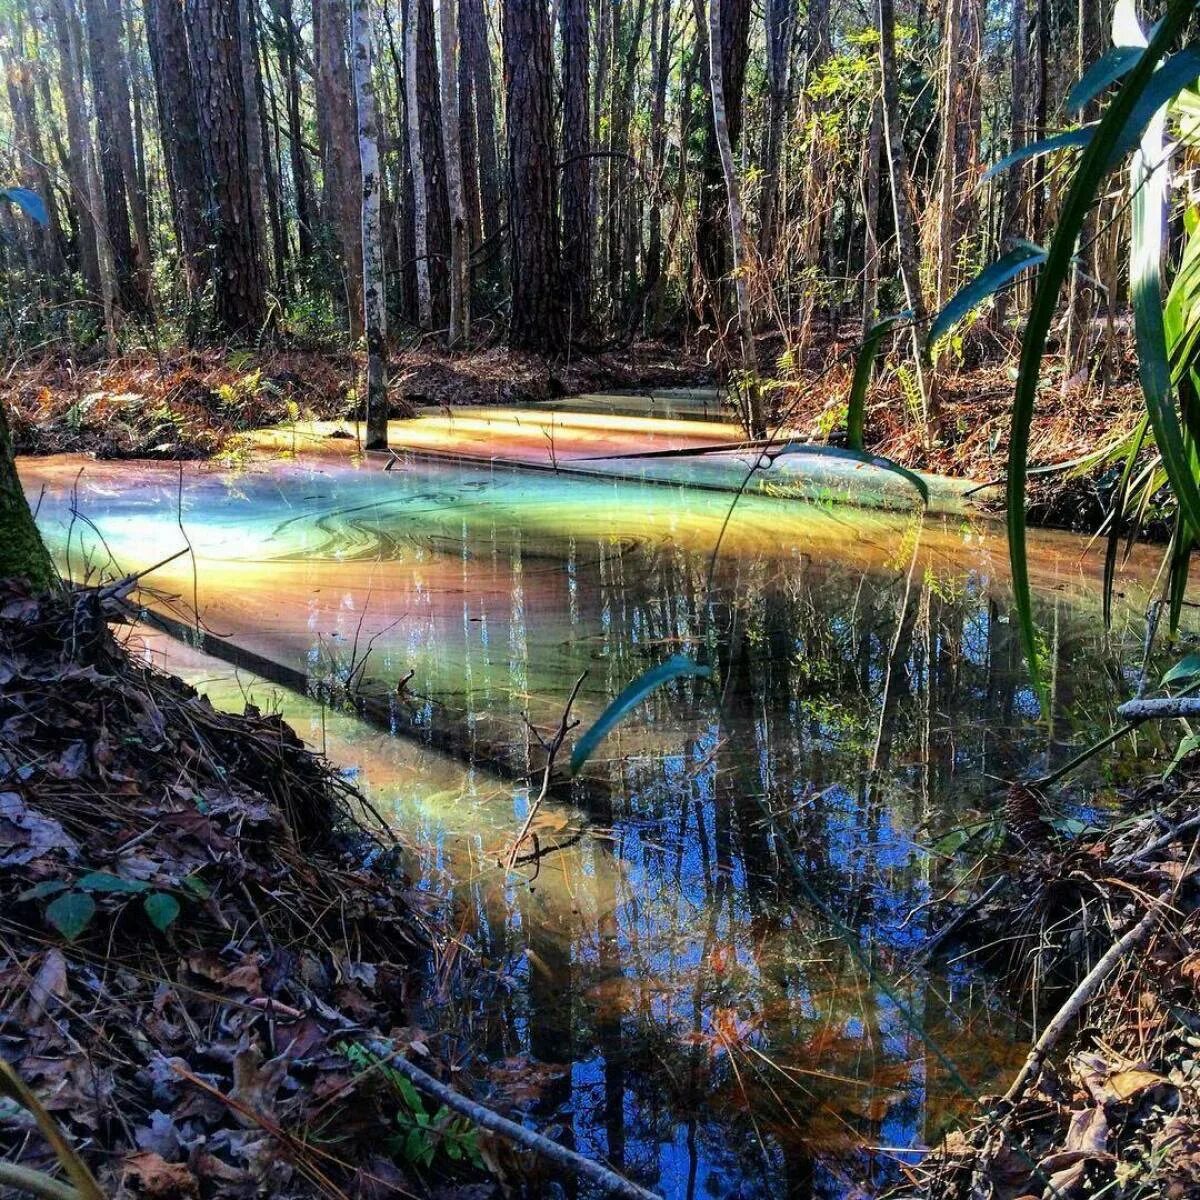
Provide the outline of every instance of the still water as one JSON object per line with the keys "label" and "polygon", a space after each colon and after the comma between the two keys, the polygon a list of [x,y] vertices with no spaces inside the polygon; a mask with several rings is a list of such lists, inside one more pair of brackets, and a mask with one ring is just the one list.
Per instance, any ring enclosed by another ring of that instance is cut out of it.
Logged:
{"label": "still water", "polygon": [[[404,456],[393,466],[311,446],[296,457],[255,459],[238,467],[25,459],[21,475],[60,563],[74,578],[136,571],[189,548],[149,578],[151,607],[213,634],[225,659],[277,666],[327,692],[349,684],[372,697],[374,726],[145,630],[135,636],[146,652],[226,705],[272,704],[357,779],[411,848],[411,870],[454,935],[413,1018],[498,1103],[517,1104],[539,1128],[670,1196],[847,1196],[887,1180],[951,1125],[976,1094],[996,1090],[1021,1059],[1028,1017],[953,954],[918,972],[911,959],[929,930],[925,903],[960,882],[979,852],[954,852],[957,829],[988,827],[1007,780],[1053,765],[1101,729],[1132,685],[1157,554],[1135,552],[1110,634],[1101,631],[1098,559],[1079,538],[1047,533],[1032,537],[1031,566],[1051,677],[1053,713],[1040,720],[1011,616],[1003,529],[982,517],[928,518],[749,494],[736,504],[720,492]],[[542,748],[576,680],[586,671],[574,713],[587,726],[638,673],[680,651],[712,664],[714,680],[685,680],[655,694],[610,736],[577,781],[562,784],[533,824],[541,857],[508,874],[500,864],[541,778]]]}

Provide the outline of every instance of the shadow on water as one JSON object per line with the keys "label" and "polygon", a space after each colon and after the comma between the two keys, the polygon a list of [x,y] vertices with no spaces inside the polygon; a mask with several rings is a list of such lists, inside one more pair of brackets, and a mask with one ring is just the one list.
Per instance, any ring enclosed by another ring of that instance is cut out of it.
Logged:
{"label": "shadow on water", "polygon": [[[415,1020],[454,1042],[446,1052],[491,1061],[481,1085],[577,1149],[603,1158],[670,1196],[838,1196],[891,1177],[950,1125],[976,1092],[994,1090],[1019,1059],[1023,1020],[964,964],[950,961],[910,974],[910,952],[928,932],[924,902],[953,888],[969,864],[954,853],[956,830],[992,820],[1004,780],[1052,765],[1107,722],[1142,646],[1141,612],[1155,557],[1136,554],[1113,632],[1101,634],[1098,564],[1068,535],[1034,536],[1030,557],[1052,676],[1053,713],[1040,723],[1009,612],[1006,546],[989,522],[919,518],[751,497],[737,509],[707,592],[709,558],[729,497],[633,484],[415,461],[386,474],[350,460],[312,458],[235,471],[41,459],[21,465],[43,529],[65,567],[132,571],[166,557],[186,538],[196,553],[156,575],[157,607],[178,617],[190,603],[220,641],[317,684],[355,677],[403,741],[294,693],[276,700],[306,738],[355,771],[414,848],[413,869],[458,938],[434,972]],[[529,792],[488,768],[526,778],[542,761],[525,719],[551,727],[577,674],[588,671],[578,710],[586,725],[634,675],[678,650],[709,657],[716,682],[680,681],[655,696],[603,743],[596,761],[533,823],[541,856],[510,876],[498,864],[529,803]],[[167,665],[231,705],[270,686],[148,631],[145,644]],[[451,956],[491,968],[457,975]]]}

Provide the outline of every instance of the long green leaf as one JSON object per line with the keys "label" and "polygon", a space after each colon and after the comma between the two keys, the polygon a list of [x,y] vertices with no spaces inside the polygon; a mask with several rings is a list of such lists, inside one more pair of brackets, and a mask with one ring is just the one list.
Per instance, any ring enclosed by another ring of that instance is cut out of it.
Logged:
{"label": "long green leaf", "polygon": [[929,344],[933,345],[974,308],[981,304],[1010,280],[1031,266],[1045,261],[1047,254],[1045,249],[1031,242],[1021,241],[1014,248],[987,267],[955,294],[937,316],[930,327],[928,338]]}
{"label": "long green leaf", "polygon": [[1105,557],[1102,596],[1103,621],[1106,629],[1111,627],[1112,613],[1112,599],[1121,528],[1127,509],[1130,482],[1137,458],[1145,441],[1149,420],[1148,415],[1144,413],[1130,438],[1130,444],[1123,469],[1111,503],[1110,520]]}
{"label": "long green leaf", "polygon": [[1150,84],[1159,61],[1186,26],[1194,9],[1193,0],[1171,0],[1168,11],[1145,53],[1132,68],[1104,114],[1075,171],[1038,284],[1028,318],[1014,398],[1009,457],[1007,519],[1014,599],[1033,681],[1041,699],[1047,698],[1042,680],[1034,625],[1025,538],[1026,530],[1025,505],[1030,430],[1046,343],[1061,289],[1069,273],[1077,238],[1110,166],[1109,161],[1138,102]]}
{"label": "long green leaf", "polygon": [[1074,112],[1083,108],[1106,88],[1129,72],[1141,56],[1144,47],[1133,45],[1118,45],[1106,52],[1102,57],[1092,64],[1067,95],[1066,108],[1068,112]]}
{"label": "long green leaf", "polygon": [[[1158,449],[1185,523],[1192,529],[1200,529],[1200,494],[1193,463],[1176,410],[1161,275],[1161,259],[1166,236],[1165,223],[1167,176],[1164,151],[1165,111],[1160,106],[1147,123],[1131,168],[1132,224],[1130,275],[1139,379]],[[1187,52],[1179,52],[1156,73],[1156,79],[1166,74],[1170,64]],[[1179,543],[1180,551],[1190,544],[1185,529]]]}
{"label": "long green leaf", "polygon": [[1084,147],[1091,142],[1095,126],[1087,126],[1065,131],[1047,138],[1036,140],[1010,152],[995,163],[984,174],[980,182],[986,182],[996,175],[1016,164],[1064,149]]}
{"label": "long green leaf", "polygon": [[860,451],[864,450],[864,421],[865,405],[879,344],[882,338],[898,321],[910,317],[910,313],[906,312],[882,318],[871,327],[863,341],[858,354],[848,403],[847,420],[847,440],[850,447]]}
{"label": "long green leaf", "polygon": [[572,774],[576,774],[595,751],[599,744],[626,715],[652,692],[665,684],[682,677],[711,677],[711,668],[700,665],[685,655],[677,654],[658,666],[644,673],[632,682],[612,701],[595,722],[578,740],[571,755],[570,766]]}
{"label": "long green leaf", "polygon": [[929,504],[929,492],[925,481],[916,473],[886,457],[855,449],[799,442],[790,442],[777,449],[766,452],[771,461],[786,455],[803,455],[848,460],[872,466],[896,474],[914,487],[925,504]]}

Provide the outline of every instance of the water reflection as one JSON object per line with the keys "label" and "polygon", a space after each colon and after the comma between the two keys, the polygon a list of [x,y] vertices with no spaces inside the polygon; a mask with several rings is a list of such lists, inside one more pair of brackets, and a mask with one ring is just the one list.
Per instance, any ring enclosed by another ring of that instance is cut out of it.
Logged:
{"label": "water reflection", "polygon": [[[231,643],[314,676],[360,676],[399,728],[453,749],[447,758],[289,696],[283,706],[309,739],[359,771],[377,803],[388,805],[418,851],[414,866],[469,955],[495,970],[468,996],[444,963],[418,1020],[454,1031],[463,1062],[481,1052],[496,1065],[484,1082],[586,1153],[602,1156],[670,1196],[843,1196],[938,1136],[977,1090],[993,1087],[1018,1058],[1019,1019],[961,966],[906,976],[906,953],[925,933],[924,901],[954,885],[964,864],[927,848],[948,830],[989,816],[999,780],[1053,761],[1108,717],[1141,644],[1139,555],[1111,637],[1099,634],[1098,568],[1073,537],[1035,537],[1031,564],[1053,677],[1053,720],[1039,724],[1008,609],[1005,545],[989,523],[908,518],[752,497],[735,510],[709,583],[711,550],[730,504],[726,495],[421,462],[382,474],[343,457],[221,471],[86,463],[49,459],[21,466],[49,540],[78,576],[86,561],[134,570],[166,557],[186,538],[197,558],[170,563],[155,579]],[[585,776],[535,821],[541,859],[508,877],[497,864],[530,798],[480,763],[492,761],[519,775],[542,765],[529,725],[552,726],[577,675],[588,669],[579,711],[586,723],[639,671],[679,649],[708,656],[716,682],[682,681],[658,694],[606,741]],[[172,645],[170,667],[206,675],[213,666]],[[241,702],[229,675],[210,686]]]}

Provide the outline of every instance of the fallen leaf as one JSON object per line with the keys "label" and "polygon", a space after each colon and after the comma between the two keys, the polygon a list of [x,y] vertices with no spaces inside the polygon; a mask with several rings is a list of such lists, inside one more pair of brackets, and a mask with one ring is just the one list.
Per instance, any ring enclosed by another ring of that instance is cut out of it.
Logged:
{"label": "fallen leaf", "polygon": [[132,1179],[136,1183],[142,1196],[159,1200],[185,1200],[199,1197],[199,1182],[185,1164],[179,1163],[169,1163],[160,1155],[151,1151],[142,1151],[126,1157],[123,1162],[123,1184]]}

